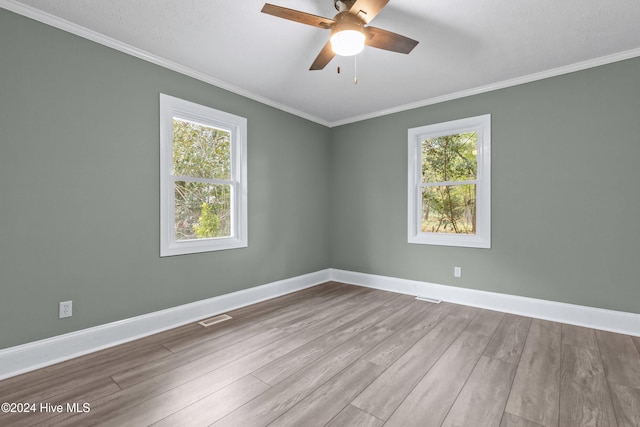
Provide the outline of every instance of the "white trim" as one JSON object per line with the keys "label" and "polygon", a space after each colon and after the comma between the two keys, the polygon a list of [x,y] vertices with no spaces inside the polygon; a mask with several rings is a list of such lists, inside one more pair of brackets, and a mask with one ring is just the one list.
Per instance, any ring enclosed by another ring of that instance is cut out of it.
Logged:
{"label": "white trim", "polygon": [[337,269],[330,269],[330,280],[393,292],[441,300],[449,302],[541,319],[636,336],[640,336],[640,314],[605,309],[512,295],[450,286],[431,283],[349,271]]}
{"label": "white trim", "polygon": [[[413,244],[422,244],[480,248],[491,248],[491,114],[483,115],[416,127],[408,130],[407,226],[407,242]],[[473,182],[476,186],[476,234],[439,233],[422,231],[423,204],[422,197],[423,189],[430,186],[459,185]],[[477,175],[475,180],[469,181],[422,183],[422,147],[424,139],[473,132],[477,133]]]}
{"label": "white trim", "polygon": [[0,7],[45,24],[84,38],[165,68],[196,79],[280,110],[331,128],[435,104],[523,84],[621,61],[640,56],[640,47],[568,65],[478,87],[472,88],[386,109],[376,111],[331,122],[241,88],[204,73],[195,70],[137,48],[76,24],[13,0],[0,0]]}
{"label": "white trim", "polygon": [[334,281],[398,293],[418,296],[425,299],[438,300],[520,315],[636,336],[640,336],[640,314],[617,311],[477,290],[336,269],[326,269],[311,273],[143,315],[0,350],[0,380],[7,378],[137,339],[246,306],[330,281]]}
{"label": "white trim", "polygon": [[418,185],[422,188],[426,188],[442,186],[464,185],[468,185],[470,184],[475,185],[479,184],[477,179],[475,180],[450,181],[435,182],[431,182],[425,183],[423,182]]}
{"label": "white trim", "polygon": [[311,273],[183,305],[70,333],[0,350],[0,380],[130,341],[252,304],[311,287],[329,281],[329,269]]}
{"label": "white trim", "polygon": [[272,107],[322,125],[330,127],[331,123],[320,118],[262,96],[206,74],[122,42],[87,28],[34,8],[17,2],[13,0],[0,0],[0,7],[10,11],[92,41],[165,68],[193,78]]}
{"label": "white trim", "polygon": [[519,77],[447,94],[415,102],[344,119],[330,122],[329,127],[335,127],[371,119],[436,104],[511,87],[558,76],[601,66],[630,59],[635,58],[640,56],[640,48],[637,48],[600,57]]}
{"label": "white trim", "polygon": [[[247,145],[247,119],[206,106],[160,93],[159,97],[160,113],[160,257],[243,248],[248,247]],[[186,240],[177,241],[175,234],[175,182],[183,179],[191,182],[220,183],[231,186],[231,236],[226,237]],[[196,122],[206,126],[227,130],[231,136],[231,157],[230,180],[207,179],[172,175],[173,153],[173,122],[175,118]]]}

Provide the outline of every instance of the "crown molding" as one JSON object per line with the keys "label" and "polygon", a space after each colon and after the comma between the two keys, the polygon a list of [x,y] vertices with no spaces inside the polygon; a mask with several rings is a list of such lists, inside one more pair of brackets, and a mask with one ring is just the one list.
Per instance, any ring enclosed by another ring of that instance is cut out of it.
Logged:
{"label": "crown molding", "polygon": [[0,7],[26,17],[84,38],[179,73],[291,114],[327,127],[331,128],[427,106],[523,84],[558,76],[633,58],[640,57],[640,48],[633,49],[531,74],[486,85],[426,99],[419,101],[335,121],[329,121],[262,96],[253,92],[246,90],[214,77],[145,51],[81,26],[13,0],[0,0]]}
{"label": "crown molding", "polygon": [[640,48],[629,50],[572,64],[507,80],[497,82],[482,86],[427,99],[382,110],[336,121],[330,123],[329,127],[334,127],[366,120],[444,102],[515,86],[588,69],[612,63],[634,58],[640,56]]}
{"label": "crown molding", "polygon": [[262,96],[206,74],[122,42],[97,32],[45,12],[12,0],[0,0],[0,7],[15,13],[86,39],[143,60],[220,88],[302,118],[330,128],[331,123],[320,118]]}

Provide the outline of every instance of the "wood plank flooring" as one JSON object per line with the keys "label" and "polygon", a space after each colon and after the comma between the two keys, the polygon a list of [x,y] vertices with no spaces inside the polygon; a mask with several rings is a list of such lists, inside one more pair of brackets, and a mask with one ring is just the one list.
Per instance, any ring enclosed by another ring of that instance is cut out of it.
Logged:
{"label": "wood plank flooring", "polygon": [[[227,313],[234,319],[206,328],[191,324],[0,382],[0,402],[35,403],[34,413],[0,413],[0,426],[242,426],[332,426],[387,426],[554,427],[577,426],[640,426],[640,338],[446,303],[433,304],[402,295],[332,282]],[[44,411],[40,404],[62,405],[62,412]]]}

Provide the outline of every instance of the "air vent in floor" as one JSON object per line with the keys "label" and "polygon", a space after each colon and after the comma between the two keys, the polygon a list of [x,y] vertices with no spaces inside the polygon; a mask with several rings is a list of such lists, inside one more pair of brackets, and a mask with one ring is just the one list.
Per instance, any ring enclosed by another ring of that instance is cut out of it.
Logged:
{"label": "air vent in floor", "polygon": [[443,300],[426,297],[425,297],[418,295],[416,298],[417,300],[429,302],[438,304]]}
{"label": "air vent in floor", "polygon": [[219,315],[199,322],[197,323],[204,327],[208,327],[221,322],[232,319],[232,317],[227,315]]}

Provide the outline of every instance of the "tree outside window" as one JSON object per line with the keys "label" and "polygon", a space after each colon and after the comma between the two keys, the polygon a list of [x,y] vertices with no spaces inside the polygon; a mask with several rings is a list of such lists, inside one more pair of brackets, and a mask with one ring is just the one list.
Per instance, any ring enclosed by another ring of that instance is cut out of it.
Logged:
{"label": "tree outside window", "polygon": [[[231,235],[231,185],[216,183],[217,180],[230,180],[231,150],[230,132],[188,121],[174,118],[173,123],[173,166],[172,175],[185,178],[175,182],[175,227],[177,240],[205,238],[227,237]],[[188,178],[199,178],[210,182],[192,181]]]}
{"label": "tree outside window", "polygon": [[[477,132],[471,132],[465,133],[426,138],[422,143],[422,180],[423,184],[422,201],[423,205],[421,231],[426,232],[443,233],[476,234],[476,186],[474,182],[477,176]],[[446,185],[454,181],[454,185]]]}
{"label": "tree outside window", "polygon": [[413,243],[490,248],[490,116],[486,115],[409,129],[409,169],[408,242]]}
{"label": "tree outside window", "polygon": [[160,94],[161,198],[161,256],[167,256],[247,247],[246,119],[241,117],[166,95]]}

